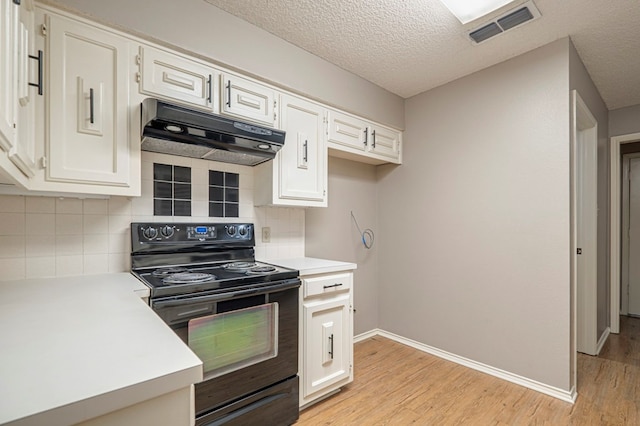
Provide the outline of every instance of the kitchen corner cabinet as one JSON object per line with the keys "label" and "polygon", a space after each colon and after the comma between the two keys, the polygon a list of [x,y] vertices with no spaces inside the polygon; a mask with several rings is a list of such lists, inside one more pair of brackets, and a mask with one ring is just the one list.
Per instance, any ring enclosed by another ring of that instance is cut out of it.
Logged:
{"label": "kitchen corner cabinet", "polygon": [[96,26],[62,16],[48,13],[42,17],[48,76],[45,86],[44,129],[45,150],[42,165],[45,174],[34,181],[30,189],[112,195],[139,195],[139,179],[140,161],[138,144],[131,145],[131,134],[135,134],[134,114],[129,110],[140,111],[129,104],[130,66],[133,58],[130,52],[131,42],[125,38]]}
{"label": "kitchen corner cabinet", "polygon": [[247,120],[264,125],[277,128],[279,123],[277,114],[278,106],[278,93],[274,89],[235,75],[230,73],[225,73],[221,75],[221,97],[222,101],[221,112],[222,114]]}
{"label": "kitchen corner cabinet", "polygon": [[300,392],[300,407],[306,406],[336,391],[353,380],[353,295],[352,291],[353,281],[353,272],[345,272],[302,276],[302,282],[300,324],[300,360],[299,371],[301,387]]}
{"label": "kitchen corner cabinet", "polygon": [[200,108],[208,112],[218,113],[218,72],[210,66],[158,49],[148,46],[140,46],[136,60],[139,66],[139,73],[136,78],[139,82],[140,93]]}
{"label": "kitchen corner cabinet", "polygon": [[254,171],[256,186],[254,201],[256,205],[271,205],[313,207],[327,207],[327,156],[325,132],[326,109],[315,103],[293,96],[283,94],[281,98],[281,115],[282,127],[286,133],[286,139],[283,147],[277,154],[274,160],[257,166]]}
{"label": "kitchen corner cabinet", "polygon": [[328,117],[328,145],[331,155],[355,160],[372,164],[394,163],[401,164],[401,132],[342,112],[331,110]]}
{"label": "kitchen corner cabinet", "polygon": [[37,62],[31,60],[38,57],[34,50],[34,6],[32,0],[23,0],[19,6],[10,0],[2,1],[0,7],[0,46],[3,53],[0,57],[0,147],[6,151],[7,157],[15,167],[5,171],[16,178],[33,177],[36,168],[35,161],[34,99],[38,94],[38,90],[30,86],[31,80],[30,66],[32,61],[37,66]]}

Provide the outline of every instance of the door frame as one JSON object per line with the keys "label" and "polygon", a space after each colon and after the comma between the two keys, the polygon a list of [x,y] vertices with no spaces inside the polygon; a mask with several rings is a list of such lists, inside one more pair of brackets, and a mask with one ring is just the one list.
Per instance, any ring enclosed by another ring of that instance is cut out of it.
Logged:
{"label": "door frame", "polygon": [[[578,230],[578,191],[580,182],[589,180],[592,187],[597,190],[597,161],[598,123],[586,104],[576,90],[571,90],[571,138],[570,142],[571,156],[571,272],[572,328],[572,346],[571,350],[572,364],[572,385],[577,386],[577,363],[578,337],[580,336],[581,352],[597,355],[598,348],[597,322],[597,194],[593,197],[588,215],[592,215],[586,229]],[[579,173],[579,164],[578,145],[586,144],[583,151],[594,160],[590,167],[584,175]],[[578,235],[580,231],[584,237],[582,244],[586,247],[585,252],[581,255],[583,267],[588,266],[596,269],[589,274],[578,270]],[[579,284],[579,274],[583,278]],[[585,262],[588,256],[590,261]]]}
{"label": "door frame", "polygon": [[620,315],[627,315],[629,311],[629,288],[630,282],[628,278],[630,239],[629,233],[624,231],[629,229],[630,214],[630,183],[629,179],[631,160],[640,159],[640,152],[622,155],[622,188],[621,205],[622,209],[621,238],[621,254],[620,311]]}
{"label": "door frame", "polygon": [[629,134],[612,137],[610,141],[610,267],[610,310],[611,314],[610,323],[610,328],[612,333],[620,333],[620,319],[621,267],[621,177],[621,145],[627,143],[640,142],[640,133]]}

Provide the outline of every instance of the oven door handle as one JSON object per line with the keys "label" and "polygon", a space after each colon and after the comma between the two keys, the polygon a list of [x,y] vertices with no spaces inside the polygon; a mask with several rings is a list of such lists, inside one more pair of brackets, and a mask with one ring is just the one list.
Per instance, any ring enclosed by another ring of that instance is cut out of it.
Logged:
{"label": "oven door handle", "polygon": [[301,283],[299,279],[285,281],[272,285],[265,286],[221,293],[198,296],[176,299],[152,301],[152,307],[157,310],[163,308],[189,305],[197,303],[202,303],[220,301],[233,299],[251,295],[256,295],[277,292],[299,287]]}

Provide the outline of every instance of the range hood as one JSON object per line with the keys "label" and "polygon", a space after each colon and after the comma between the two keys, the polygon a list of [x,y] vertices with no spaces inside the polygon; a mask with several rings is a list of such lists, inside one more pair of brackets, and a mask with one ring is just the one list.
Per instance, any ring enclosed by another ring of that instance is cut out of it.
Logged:
{"label": "range hood", "polygon": [[253,166],[272,159],[285,143],[285,132],[238,121],[217,115],[198,111],[151,98],[147,98],[142,103],[142,136],[141,149],[147,151]]}

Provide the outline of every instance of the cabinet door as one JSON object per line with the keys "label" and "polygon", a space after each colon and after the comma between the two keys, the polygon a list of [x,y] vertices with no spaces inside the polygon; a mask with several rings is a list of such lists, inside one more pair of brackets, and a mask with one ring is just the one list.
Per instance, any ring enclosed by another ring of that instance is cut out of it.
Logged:
{"label": "cabinet door", "polygon": [[217,92],[214,87],[216,73],[214,69],[182,57],[146,46],[141,46],[138,60],[140,64],[140,91],[145,94],[189,104],[215,112],[213,107],[217,105],[213,97]]}
{"label": "cabinet door", "polygon": [[277,127],[277,118],[276,114],[277,100],[277,93],[272,89],[252,81],[229,74],[225,74],[221,76],[222,83],[223,101],[221,111],[225,114],[245,119],[273,127]]}
{"label": "cabinet door", "polygon": [[323,129],[324,125],[325,110],[321,106],[299,98],[287,95],[282,95],[282,124],[286,134],[286,139],[283,147],[277,154],[275,164],[279,178],[279,198],[284,199],[315,201],[319,205],[326,205],[326,160],[327,152]]}
{"label": "cabinet door", "polygon": [[351,364],[351,354],[350,317],[349,294],[347,293],[339,297],[323,302],[304,303],[303,307],[304,313],[304,370],[302,391],[304,399],[314,393],[322,390],[344,379],[349,379]]}
{"label": "cabinet door", "polygon": [[363,120],[358,119],[349,115],[334,111],[330,111],[328,117],[328,142],[330,147],[332,143],[355,149],[355,150],[364,151],[369,141],[368,129],[369,131],[368,123]]}
{"label": "cabinet door", "polygon": [[48,96],[48,125],[47,180],[127,186],[130,181],[129,153],[128,74],[129,41],[113,34],[66,18],[50,15],[48,23],[48,47],[49,73]]}
{"label": "cabinet door", "polygon": [[16,119],[16,80],[17,66],[15,43],[17,38],[18,22],[18,6],[12,0],[1,0],[0,5],[0,116],[0,147],[7,151],[14,145],[16,137],[16,131],[15,127]]}
{"label": "cabinet door", "polygon": [[371,125],[370,132],[369,152],[379,155],[387,157],[393,160],[398,160],[400,155],[400,132],[380,126],[375,125]]}
{"label": "cabinet door", "polygon": [[38,94],[37,89],[29,86],[30,81],[37,81],[38,75],[33,76],[29,71],[31,62],[37,67],[37,61],[31,61],[29,56],[34,50],[34,30],[35,26],[33,5],[30,0],[21,2],[17,35],[17,65],[16,92],[17,138],[14,145],[9,151],[9,158],[26,176],[31,177],[35,176],[36,168],[35,130],[34,122],[35,110],[35,98]]}

